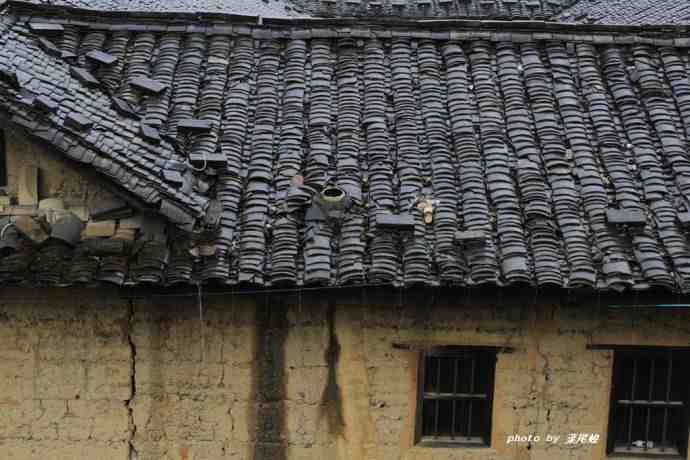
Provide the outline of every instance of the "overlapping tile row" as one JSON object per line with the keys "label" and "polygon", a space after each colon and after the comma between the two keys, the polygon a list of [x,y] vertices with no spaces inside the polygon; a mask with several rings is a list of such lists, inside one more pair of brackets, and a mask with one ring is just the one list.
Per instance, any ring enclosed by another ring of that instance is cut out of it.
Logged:
{"label": "overlapping tile row", "polygon": [[[120,86],[119,96],[123,99],[133,104],[138,104],[141,95],[131,84],[132,80],[143,77],[149,77],[151,70],[151,63],[157,38],[155,34],[151,33],[138,33],[133,39],[126,57],[126,72],[123,80],[124,84]],[[85,40],[90,35],[86,34]]]}
{"label": "overlapping tile row", "polygon": [[337,92],[337,102],[335,108],[337,120],[336,129],[336,173],[335,184],[346,192],[351,199],[358,203],[362,202],[361,182],[361,174],[359,166],[360,144],[360,132],[362,104],[358,81],[360,73],[355,39],[340,39],[337,44],[337,65],[336,70]]}
{"label": "overlapping tile row", "polygon": [[254,77],[254,47],[251,39],[238,39],[231,49],[227,71],[227,82],[222,99],[222,111],[218,147],[220,153],[225,159],[225,169],[218,171],[216,183],[216,197],[220,203],[222,210],[217,234],[213,244],[213,256],[205,261],[204,276],[208,279],[218,279],[227,281],[236,275],[236,262],[238,251],[239,222],[241,209],[240,203],[243,193],[242,167],[244,160],[243,150],[247,137],[250,92]]}
{"label": "overlapping tile row", "polygon": [[522,63],[524,70],[525,83],[541,147],[542,157],[547,180],[550,184],[554,213],[564,242],[566,256],[570,270],[568,285],[580,285],[591,286],[597,281],[590,254],[591,250],[579,211],[581,203],[580,196],[576,188],[572,174],[572,165],[566,156],[566,146],[563,141],[560,116],[556,109],[556,102],[552,90],[551,78],[545,68],[540,56],[540,50],[533,44],[523,44],[521,47]]}
{"label": "overlapping tile row", "polygon": [[139,138],[139,120],[121,116],[112,106],[114,100],[97,85],[98,81],[87,70],[64,58],[58,57],[49,49],[44,51],[46,41],[32,35],[24,24],[16,24],[0,38],[1,68],[5,75],[15,75],[2,86],[2,106],[11,114],[13,123],[27,129],[28,134],[52,144],[70,159],[89,165],[146,203],[158,209],[179,226],[191,229],[202,216],[209,201],[208,197],[190,190],[180,191],[179,183],[169,182],[164,176],[170,162],[183,163],[183,159],[168,142],[153,143]]}
{"label": "overlapping tile row", "polygon": [[113,56],[116,60],[112,65],[100,67],[98,70],[98,75],[104,86],[113,94],[117,94],[121,84],[121,79],[123,70],[127,61],[126,56],[128,46],[131,34],[127,31],[116,31],[109,37],[105,46],[104,51]]}
{"label": "overlapping tile row", "polygon": [[399,268],[398,237],[391,232],[377,231],[376,224],[379,215],[391,214],[397,211],[397,201],[393,190],[394,162],[391,156],[390,143],[392,139],[388,122],[392,109],[387,100],[391,94],[388,85],[390,78],[390,66],[381,41],[375,39],[367,42],[364,51],[364,100],[363,125],[365,130],[368,167],[368,225],[372,235],[369,247],[370,259],[369,280],[374,283],[393,283],[397,281]]}
{"label": "overlapping tile row", "polygon": [[[654,283],[670,285],[675,282],[669,270],[667,258],[662,256],[654,230],[659,230],[665,227],[675,228],[676,214],[671,203],[666,199],[669,191],[665,183],[665,174],[648,124],[632,84],[628,77],[621,50],[614,46],[603,51],[601,58],[607,83],[620,115],[640,178],[645,200],[649,206],[654,222],[647,222],[642,242],[638,239],[633,240],[636,255],[644,277]],[[667,253],[673,250],[674,243],[672,234],[658,232]],[[640,90],[644,91],[646,86],[655,86],[657,91],[661,91],[661,84],[655,85],[652,77],[651,81],[645,81]],[[651,70],[642,68],[640,73],[644,74]],[[645,75],[645,80],[649,80],[649,75]]]}
{"label": "overlapping tile row", "polygon": [[241,222],[239,268],[239,280],[262,284],[265,271],[266,245],[266,227],[269,223],[269,196],[273,179],[274,140],[279,104],[278,81],[278,69],[280,61],[280,44],[271,40],[266,40],[259,43],[259,58],[256,65],[256,90],[257,98],[252,135],[251,155],[249,160]]}
{"label": "overlapping tile row", "polygon": [[342,222],[338,244],[338,254],[336,265],[338,283],[343,284],[360,283],[364,281],[364,273],[363,258],[364,254],[363,231],[364,214],[362,192],[362,174],[360,170],[360,156],[365,149],[361,142],[362,106],[362,95],[360,82],[361,70],[359,64],[359,51],[357,41],[352,39],[340,39],[337,44],[337,62],[336,66],[337,100],[336,144],[337,144],[335,180],[337,187],[345,192],[349,199],[349,210]]}
{"label": "overlapping tile row", "polygon": [[549,284],[562,285],[563,279],[561,268],[562,262],[561,245],[555,234],[556,226],[553,216],[551,194],[542,170],[544,166],[542,152],[535,135],[535,128],[523,84],[522,68],[518,67],[519,57],[512,42],[504,42],[497,45],[496,53],[499,70],[498,76],[504,100],[508,136],[517,156],[517,177],[530,249],[533,256],[534,271],[537,283],[541,285]]}
{"label": "overlapping tile row", "polygon": [[311,72],[309,86],[310,101],[308,116],[308,135],[309,151],[307,157],[304,179],[305,184],[316,189],[323,188],[326,184],[326,178],[332,157],[331,118],[333,110],[331,88],[331,81],[334,75],[334,66],[331,48],[331,40],[323,39],[313,39],[311,43]]}
{"label": "overlapping tile row", "polygon": [[273,241],[272,246],[271,281],[278,284],[294,283],[297,278],[297,263],[299,242],[299,212],[287,204],[290,192],[296,193],[303,183],[302,168],[305,156],[303,146],[305,131],[304,105],[306,86],[307,43],[303,40],[291,40],[286,47],[286,60],[284,70],[284,91],[282,105],[282,119],[277,157],[276,177],[274,183],[277,196],[277,214],[272,226]]}
{"label": "overlapping tile row", "polygon": [[[151,78],[159,82],[166,87],[172,87],[175,73],[180,54],[181,38],[179,34],[175,33],[165,33],[160,38],[158,49],[157,58],[151,73]],[[157,95],[149,95],[146,100],[144,106],[144,123],[156,127],[163,127],[167,121],[170,105],[171,91],[165,91]],[[118,70],[110,65],[113,71],[113,78],[117,78],[114,73]],[[115,41],[118,32],[113,33],[113,41]],[[125,40],[126,36],[121,39]]]}
{"label": "overlapping tile row", "polygon": [[[647,117],[652,122],[655,133],[655,146],[661,154],[660,163],[662,176],[653,177],[652,170],[645,167],[642,177],[645,195],[655,213],[658,232],[678,278],[685,286],[690,282],[690,258],[688,254],[690,247],[678,227],[673,201],[680,200],[686,207],[690,206],[690,158],[688,154],[688,138],[684,135],[677,109],[671,98],[667,97],[668,91],[662,78],[663,70],[658,48],[642,45],[633,46],[632,54],[635,64],[636,76],[639,82],[639,94]],[[660,186],[663,177],[674,192],[672,197],[664,193],[661,197],[654,194],[664,190]],[[681,86],[672,90],[678,94],[678,99],[682,98],[683,94],[688,95],[688,86]]]}
{"label": "overlapping tile row", "polygon": [[91,51],[102,49],[106,38],[106,32],[95,30],[84,35],[83,39],[80,44],[77,55],[78,62],[81,66],[85,66],[87,63],[86,55]]}
{"label": "overlapping tile row", "polygon": [[433,198],[426,198],[433,203],[433,230],[435,238],[434,257],[442,281],[459,282],[463,277],[458,250],[454,240],[458,227],[457,193],[458,195],[456,158],[449,145],[448,113],[440,77],[441,58],[435,41],[422,41],[418,49],[418,72],[420,83],[420,95],[425,135],[430,152],[431,178]]}
{"label": "overlapping tile row", "polygon": [[[627,143],[624,139],[623,128],[618,126],[613,98],[605,84],[602,75],[601,62],[597,48],[589,44],[578,44],[577,48],[578,64],[582,84],[602,161],[613,189],[613,196],[608,203],[619,209],[637,212],[643,212],[642,196],[627,151]],[[603,254],[601,268],[611,287],[618,287],[634,283],[634,275],[639,269],[639,261],[630,244],[626,244],[625,253],[612,252]]]}
{"label": "overlapping tile row", "polygon": [[170,137],[177,138],[177,126],[181,120],[194,118],[197,101],[199,95],[202,75],[201,68],[206,56],[207,38],[204,34],[190,33],[185,36],[176,69],[170,104],[170,112],[165,131]]}
{"label": "overlapping tile row", "polygon": [[476,41],[470,44],[470,58],[472,79],[479,110],[480,134],[483,157],[486,167],[486,183],[490,198],[495,208],[496,229],[502,276],[509,282],[531,282],[532,275],[522,219],[522,211],[516,191],[515,180],[511,170],[514,160],[509,149],[504,135],[506,127],[502,111],[502,102],[497,89],[494,67],[492,66],[493,44],[487,41]]}
{"label": "overlapping tile row", "polygon": [[217,35],[210,38],[204,76],[199,93],[198,106],[193,118],[207,122],[211,125],[208,131],[192,135],[187,156],[193,167],[205,170],[211,162],[213,168],[225,169],[225,157],[221,161],[215,157],[217,151],[223,103],[226,90],[228,61],[230,50],[230,37]]}
{"label": "overlapping tile row", "polygon": [[65,25],[62,36],[59,45],[62,52],[72,56],[76,56],[79,48],[80,40],[80,28],[76,26],[70,25]]}
{"label": "overlapping tile row", "polygon": [[170,255],[170,251],[165,240],[152,241],[140,241],[138,245],[128,241],[110,239],[94,240],[82,240],[74,247],[57,240],[49,240],[39,248],[24,247],[18,252],[0,259],[0,283],[47,286],[91,285],[101,282],[118,285],[124,285],[174,283],[178,281],[173,272],[166,269]]}
{"label": "overlapping tile row", "polygon": [[[326,39],[313,39],[310,44],[310,80],[308,84],[309,103],[307,140],[308,148],[304,176],[304,186],[296,184],[288,197],[288,206],[299,208],[312,201],[312,192],[326,188],[334,155],[334,143],[332,138],[335,127],[335,108],[333,91],[336,63],[333,48],[337,45]],[[303,244],[303,274],[297,277],[305,283],[331,283],[333,266],[331,245],[332,229],[326,224],[324,216],[320,212],[306,213],[304,219]]]}
{"label": "overlapping tile row", "polygon": [[[546,45],[546,51],[554,83],[553,87],[565,133],[572,153],[575,169],[575,177],[579,180],[581,198],[586,217],[585,221],[589,226],[593,237],[592,252],[601,255],[594,258],[626,261],[624,234],[615,231],[607,224],[606,211],[609,202],[605,180],[605,173],[601,160],[597,154],[598,149],[589,133],[592,129],[590,119],[583,106],[586,101],[576,85],[577,67],[576,58],[568,53],[565,44],[558,42],[551,42]],[[607,273],[602,281],[608,286],[615,286],[620,279],[616,274]],[[592,70],[588,67],[582,68],[588,71]]]}
{"label": "overlapping tile row", "polygon": [[473,120],[472,102],[470,93],[471,77],[468,73],[468,62],[466,54],[459,43],[448,43],[443,45],[443,54],[446,70],[447,90],[446,94],[454,152],[458,159],[459,196],[462,212],[461,216],[462,230],[484,234],[484,238],[476,242],[464,244],[462,251],[466,267],[466,276],[471,282],[479,284],[498,281],[498,269],[490,206],[485,183],[485,167],[477,140]]}
{"label": "overlapping tile row", "polygon": [[422,167],[418,142],[418,135],[421,128],[417,125],[415,96],[411,66],[412,52],[411,41],[405,38],[392,40],[390,62],[395,115],[395,128],[397,163],[397,174],[399,182],[398,200],[400,212],[410,213],[414,219],[414,231],[403,236],[403,282],[407,284],[429,283],[430,255],[425,239],[426,228],[420,211],[417,206],[422,188],[422,180],[420,173]]}
{"label": "overlapping tile row", "polygon": [[597,49],[589,44],[578,44],[577,49],[579,72],[582,81],[583,93],[587,104],[602,162],[606,169],[609,180],[613,187],[615,194],[615,202],[619,207],[629,209],[641,209],[641,198],[639,189],[635,185],[633,176],[616,129],[611,104],[599,70]]}
{"label": "overlapping tile row", "polygon": [[438,207],[439,200],[434,200],[432,171],[431,144],[426,132],[425,123],[425,112],[423,104],[423,94],[421,84],[420,62],[422,39],[411,43],[412,50],[410,64],[410,69],[412,73],[415,87],[414,95],[415,103],[415,115],[417,130],[417,143],[421,168],[418,172],[423,184],[415,204],[422,217],[417,235],[422,236],[425,250],[423,256],[429,270],[426,275],[427,283],[434,285],[439,282],[439,260],[435,258],[436,235],[433,223],[435,214],[435,208]]}
{"label": "overlapping tile row", "polygon": [[[205,171],[208,167],[223,170],[227,159],[219,151],[218,143],[220,134],[224,100],[228,76],[228,68],[231,45],[231,37],[223,36],[212,36],[208,43],[208,53],[203,80],[199,94],[198,103],[195,119],[210,123],[210,127],[208,131],[190,135],[188,146],[187,157],[193,168],[199,171]],[[220,237],[216,242],[213,253],[207,256],[201,266],[200,276],[202,280],[214,279],[225,280],[229,277],[229,242],[227,222],[221,222],[219,231]],[[229,181],[219,177],[217,193],[227,192],[226,187]],[[221,205],[224,209],[228,203],[224,194]]]}
{"label": "overlapping tile row", "polygon": [[681,117],[682,127],[685,132],[686,140],[690,140],[690,79],[688,78],[687,57],[685,62],[676,48],[668,47],[664,47],[659,50],[661,60],[666,77],[670,85],[670,89]]}
{"label": "overlapping tile row", "polygon": [[[89,108],[88,117],[109,130],[79,134],[68,128],[64,132],[93,146],[83,156],[101,172],[122,164],[111,176],[125,187],[166,199],[170,206],[195,206],[201,216],[205,199],[220,202],[218,232],[149,243],[135,254],[98,256],[82,251],[71,255],[81,268],[69,268],[62,276],[14,256],[1,260],[0,271],[10,281],[15,266],[43,284],[90,282],[102,278],[117,283],[186,283],[205,282],[269,284],[494,284],[529,283],[540,286],[617,288],[655,285],[688,290],[688,239],[678,215],[688,210],[687,104],[688,70],[677,49],[640,46],[607,48],[560,42],[456,41],[407,38],[252,38],[193,32],[106,32],[86,46],[87,31],[79,29],[74,50],[102,50],[118,58],[111,66],[91,67],[103,87],[91,86],[68,74],[67,59],[54,59],[62,74],[48,77],[33,69],[38,80],[69,96],[54,114],[37,115],[3,82],[0,100],[28,128],[40,118],[60,126],[77,103]],[[639,212],[648,219],[640,230],[607,222],[610,209]],[[111,110],[107,91],[126,99],[141,118],[129,117]],[[156,95],[129,83],[139,76],[170,87]],[[147,125],[171,136],[149,143],[140,132]],[[51,247],[39,260],[68,260],[67,251]],[[190,119],[210,122],[200,131],[176,128]],[[47,56],[24,31],[20,36],[36,56]],[[401,228],[380,226],[379,219],[400,216]],[[325,190],[346,196],[345,201],[331,201]]]}

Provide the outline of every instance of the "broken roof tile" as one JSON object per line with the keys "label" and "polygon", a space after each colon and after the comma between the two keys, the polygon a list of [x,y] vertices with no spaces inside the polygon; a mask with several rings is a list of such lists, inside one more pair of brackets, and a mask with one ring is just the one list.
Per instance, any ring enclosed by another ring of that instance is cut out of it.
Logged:
{"label": "broken roof tile", "polygon": [[213,125],[211,121],[191,118],[179,120],[177,127],[179,131],[190,132],[200,133],[209,131]]}
{"label": "broken roof tile", "polygon": [[89,118],[79,113],[69,113],[65,118],[65,126],[67,126],[78,130],[83,131],[90,129],[93,125],[93,121]]}
{"label": "broken roof tile", "polygon": [[160,144],[161,140],[160,134],[157,128],[151,126],[145,123],[141,123],[140,128],[140,132],[145,139],[155,144]]}
{"label": "broken roof tile", "polygon": [[90,72],[80,67],[70,66],[70,74],[84,84],[90,86],[98,86],[100,83]]}
{"label": "broken roof tile", "polygon": [[139,119],[139,114],[129,102],[125,100],[115,96],[111,98],[112,103],[112,107],[121,115],[131,117],[135,119]]}
{"label": "broken roof tile", "polygon": [[55,22],[40,22],[30,21],[27,25],[32,32],[39,33],[61,33],[65,30],[62,24]]}
{"label": "broken roof tile", "polygon": [[117,62],[118,58],[108,53],[97,50],[93,50],[86,54],[86,58],[96,63],[97,63],[109,66]]}
{"label": "broken roof tile", "polygon": [[163,84],[156,80],[150,78],[144,77],[137,77],[130,80],[129,83],[134,87],[148,93],[153,94],[158,94],[162,93],[166,88],[167,90],[167,85]]}
{"label": "broken roof tile", "polygon": [[57,103],[48,97],[44,95],[39,95],[33,100],[33,105],[44,111],[53,113],[57,111],[58,107],[58,103]]}

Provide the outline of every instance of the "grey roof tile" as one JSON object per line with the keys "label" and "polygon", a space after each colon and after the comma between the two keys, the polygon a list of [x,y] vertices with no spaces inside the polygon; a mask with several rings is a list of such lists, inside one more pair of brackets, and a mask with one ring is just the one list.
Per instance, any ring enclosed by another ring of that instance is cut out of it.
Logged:
{"label": "grey roof tile", "polygon": [[[159,242],[134,257],[129,274],[116,254],[97,268],[81,252],[69,279],[172,283],[217,280],[224,283],[287,284],[449,284],[462,285],[528,283],[540,286],[624,288],[642,284],[686,291],[690,288],[690,249],[681,217],[690,207],[690,163],[683,148],[690,134],[690,91],[687,49],[650,43],[597,47],[594,35],[583,34],[578,43],[564,41],[556,32],[544,34],[468,33],[459,42],[419,31],[394,38],[353,38],[352,28],[344,36],[298,35],[277,39],[269,27],[265,40],[181,30],[161,34],[67,26],[57,44],[78,58],[65,61],[35,47],[20,23],[10,46],[0,45],[0,53],[27,61],[20,69],[0,64],[7,76],[20,70],[25,88],[59,108],[48,120],[9,87],[0,94],[0,106],[14,114],[16,122],[63,149],[67,155],[92,165],[157,208],[169,220],[183,230],[217,221],[218,229],[200,246],[176,235],[166,247]],[[606,208],[643,215],[644,225],[609,225]],[[99,87],[68,79],[69,62],[95,77]],[[110,66],[95,65],[81,56],[102,51],[118,58]],[[140,90],[141,79],[154,79],[169,89],[158,94]],[[76,114],[94,125],[89,131],[63,129]],[[37,83],[48,61],[57,71],[55,81],[69,84]],[[142,121],[110,107],[122,100]],[[402,231],[400,222],[386,223],[390,216],[406,216]],[[40,274],[45,283],[55,283],[54,273]],[[26,271],[20,257],[6,261]],[[203,133],[185,130],[202,124]],[[337,187],[342,193],[321,193]]]}
{"label": "grey roof tile", "polygon": [[690,4],[685,0],[581,0],[553,17],[559,21],[598,24],[643,25],[649,25],[690,24]]}

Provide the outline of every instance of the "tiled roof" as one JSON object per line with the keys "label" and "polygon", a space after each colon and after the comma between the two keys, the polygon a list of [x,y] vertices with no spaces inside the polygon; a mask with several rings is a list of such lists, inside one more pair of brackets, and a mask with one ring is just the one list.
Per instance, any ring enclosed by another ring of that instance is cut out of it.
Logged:
{"label": "tiled roof", "polygon": [[[58,113],[45,115],[55,127],[73,111],[119,132],[114,141],[146,146],[127,157],[137,163],[153,148],[138,127],[153,126],[178,142],[176,150],[163,140],[152,154],[179,161],[185,155],[196,172],[185,171],[222,204],[219,232],[204,240],[169,237],[169,243],[141,240],[128,250],[131,273],[117,278],[165,283],[217,280],[223,283],[336,285],[351,284],[531,284],[542,286],[644,289],[653,285],[686,292],[690,287],[690,247],[686,233],[690,219],[690,159],[687,148],[690,134],[689,40],[682,35],[627,29],[627,35],[579,26],[545,29],[543,24],[523,24],[513,33],[507,24],[439,23],[433,29],[323,23],[251,26],[242,24],[146,25],[69,23],[53,38],[66,57],[51,57],[39,44],[44,34],[55,34],[34,15],[29,26],[21,19],[5,25],[0,46],[2,76],[0,105],[24,125],[42,120],[9,86],[11,72],[59,103]],[[129,262],[122,251],[114,260],[95,250],[80,253],[60,245],[58,257],[70,271],[75,253],[90,260],[93,274],[109,270],[116,259],[122,272]],[[140,122],[108,109],[107,92],[127,102],[142,117]],[[69,62],[99,78],[100,89],[69,76]],[[45,264],[16,263],[22,251],[0,260],[0,279],[11,261],[26,273]],[[122,156],[94,139],[94,151],[114,161]],[[64,137],[88,143],[90,138],[69,129]],[[149,178],[163,196],[170,181]],[[50,249],[50,245],[32,248],[32,257]],[[185,124],[191,135],[177,137]],[[100,60],[86,57],[101,50]],[[60,146],[62,137],[47,139]]]}
{"label": "tiled roof", "polygon": [[[104,83],[102,89],[96,76],[87,67],[86,47],[93,47],[93,42],[83,41],[80,48],[73,50],[80,55],[70,64],[64,59],[55,55],[61,52],[49,39],[32,35],[29,28],[5,23],[0,38],[0,75],[6,83],[0,96],[2,106],[11,122],[26,129],[31,135],[54,145],[70,159],[89,165],[110,178],[129,193],[148,205],[159,209],[180,226],[191,230],[204,214],[210,199],[197,191],[196,181],[174,144],[165,139],[148,140],[139,134],[141,127],[137,116],[118,116],[118,112],[137,105],[139,96],[130,88],[113,96],[109,95],[108,88],[113,69],[122,67],[123,59],[98,75]],[[132,55],[127,67],[129,72],[136,71],[137,57]]]}
{"label": "tiled roof", "polygon": [[690,24],[690,1],[686,0],[581,0],[572,6],[566,9],[555,17],[558,21],[602,24],[643,25]]}
{"label": "tiled roof", "polygon": [[304,0],[292,0],[303,4],[302,9],[317,17],[362,17],[429,18],[452,17],[460,18],[541,19],[547,19],[563,10],[568,5],[572,4],[574,0],[416,0]]}
{"label": "tiled roof", "polygon": [[103,11],[149,12],[184,13],[193,13],[200,12],[275,17],[287,17],[301,15],[293,9],[294,4],[289,0],[162,0],[28,0],[28,2],[43,5],[63,6],[88,10]]}
{"label": "tiled roof", "polygon": [[27,0],[32,3],[110,12],[165,13],[216,13],[270,17],[359,17],[363,16],[380,17],[446,17],[523,18],[546,19],[558,13],[578,0],[163,0]]}

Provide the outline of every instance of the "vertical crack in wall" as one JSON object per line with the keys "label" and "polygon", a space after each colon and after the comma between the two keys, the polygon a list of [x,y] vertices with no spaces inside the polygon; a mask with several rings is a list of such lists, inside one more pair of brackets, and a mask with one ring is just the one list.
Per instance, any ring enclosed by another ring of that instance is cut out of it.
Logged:
{"label": "vertical crack in wall", "polygon": [[132,330],[134,321],[135,309],[134,301],[129,299],[128,309],[125,327],[126,334],[126,338],[130,351],[130,393],[129,397],[125,402],[128,413],[128,455],[127,460],[136,460],[138,457],[137,452],[134,446],[134,438],[136,434],[136,425],[135,423],[132,404],[136,395],[136,347],[132,335]]}

